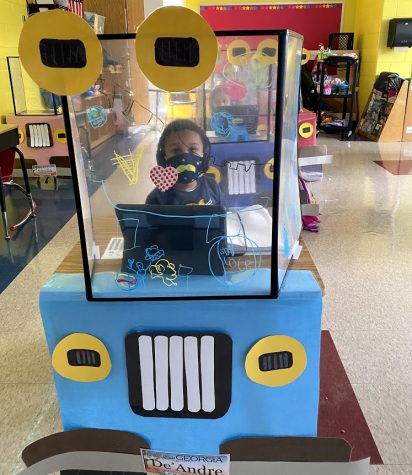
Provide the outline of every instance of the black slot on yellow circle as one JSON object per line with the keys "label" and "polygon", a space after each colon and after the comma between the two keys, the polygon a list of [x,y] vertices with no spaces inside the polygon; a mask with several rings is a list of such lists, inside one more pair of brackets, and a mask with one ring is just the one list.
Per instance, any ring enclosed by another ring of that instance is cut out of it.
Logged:
{"label": "black slot on yellow circle", "polygon": [[273,180],[274,176],[274,160],[273,158],[269,160],[268,160],[264,166],[264,173],[265,175],[268,179]]}
{"label": "black slot on yellow circle", "polygon": [[221,174],[218,168],[217,168],[213,166],[209,166],[209,167],[206,173],[212,175],[218,184],[219,183],[221,182]]}
{"label": "black slot on yellow circle", "polygon": [[74,333],[63,338],[56,346],[53,352],[52,359],[52,366],[59,375],[68,379],[80,382],[91,382],[103,380],[107,377],[111,370],[111,362],[109,354],[104,344],[98,339],[91,335],[83,333]]}
{"label": "black slot on yellow circle", "polygon": [[60,143],[67,143],[67,137],[65,129],[56,129],[53,134],[54,140]]}
{"label": "black slot on yellow circle", "polygon": [[272,38],[267,38],[259,43],[256,53],[256,58],[262,63],[268,65],[277,63],[277,59],[278,57],[277,53],[278,49],[278,43],[276,39]]}
{"label": "black slot on yellow circle", "polygon": [[137,29],[135,44],[137,60],[140,68],[147,79],[161,89],[170,92],[182,92],[189,91],[203,84],[213,72],[217,60],[218,46],[217,40],[211,28],[203,18],[192,10],[184,7],[171,6],[159,8],[149,15]]}
{"label": "black slot on yellow circle", "polygon": [[314,132],[314,128],[312,124],[309,122],[304,122],[301,124],[300,125],[298,130],[300,137],[304,138],[308,138],[312,136]]}
{"label": "black slot on yellow circle", "polygon": [[23,130],[19,129],[18,130],[19,140],[19,144],[21,144],[25,139],[25,134]]}
{"label": "black slot on yellow circle", "polygon": [[305,350],[302,344],[297,340],[289,336],[283,335],[271,335],[263,338],[256,343],[250,350],[246,357],[245,368],[248,377],[254,382],[261,385],[272,387],[284,386],[293,382],[302,374],[306,367],[307,363],[307,358]]}
{"label": "black slot on yellow circle", "polygon": [[30,16],[24,25],[21,34],[19,44],[19,54],[23,65],[30,77],[41,87],[57,95],[77,95],[83,93],[95,83],[102,69],[103,59],[101,45],[93,30],[81,17],[70,12],[55,9]]}
{"label": "black slot on yellow circle", "polygon": [[246,41],[242,40],[234,40],[228,45],[227,50],[227,56],[229,63],[235,66],[245,65],[249,59],[250,51],[250,45]]}
{"label": "black slot on yellow circle", "polygon": [[302,54],[301,65],[305,65],[310,59],[310,53],[307,49],[303,48],[302,50]]}

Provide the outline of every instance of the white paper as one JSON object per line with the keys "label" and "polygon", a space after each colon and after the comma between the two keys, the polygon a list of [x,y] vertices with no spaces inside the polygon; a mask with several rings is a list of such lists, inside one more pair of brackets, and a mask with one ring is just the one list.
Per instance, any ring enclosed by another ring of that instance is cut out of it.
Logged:
{"label": "white paper", "polygon": [[57,176],[57,169],[55,164],[50,164],[48,165],[33,165],[32,167],[33,175],[38,177],[43,176]]}
{"label": "white paper", "polygon": [[272,242],[272,218],[267,209],[257,205],[242,209],[237,212],[230,212],[227,216],[227,235],[230,239],[231,243],[238,246],[245,246],[256,252],[260,250],[271,250]]}
{"label": "white paper", "polygon": [[[162,452],[153,450],[141,449],[142,458],[145,469],[148,474],[156,474],[163,473],[181,475],[189,474],[206,475],[229,475],[229,470],[230,456],[221,454],[214,455]],[[253,471],[249,473],[255,473]]]}
{"label": "white paper", "polygon": [[123,255],[124,241],[123,237],[112,237],[103,254],[102,259],[122,259]]}

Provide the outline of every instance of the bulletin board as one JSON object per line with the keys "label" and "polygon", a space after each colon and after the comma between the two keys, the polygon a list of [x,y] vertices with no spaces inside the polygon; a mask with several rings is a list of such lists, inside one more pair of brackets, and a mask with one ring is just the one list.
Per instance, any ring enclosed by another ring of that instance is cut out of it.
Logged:
{"label": "bulletin board", "polygon": [[327,46],[330,32],[341,32],[342,3],[283,3],[281,4],[234,4],[208,5],[200,6],[200,13],[208,22],[215,31],[240,30],[290,29],[304,35],[304,48],[311,50],[317,50],[320,42]]}

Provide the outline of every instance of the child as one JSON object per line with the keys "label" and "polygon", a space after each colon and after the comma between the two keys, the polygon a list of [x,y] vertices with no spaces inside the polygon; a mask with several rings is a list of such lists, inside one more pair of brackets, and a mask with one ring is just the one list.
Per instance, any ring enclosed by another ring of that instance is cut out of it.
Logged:
{"label": "child", "polygon": [[174,205],[220,205],[223,201],[222,193],[215,179],[205,174],[209,167],[209,155],[210,143],[204,131],[192,121],[184,119],[179,119],[168,124],[164,130],[159,140],[156,156],[157,164],[163,167],[173,166],[178,171],[178,179],[174,186],[167,191],[163,192],[156,188],[147,197],[146,204]]}

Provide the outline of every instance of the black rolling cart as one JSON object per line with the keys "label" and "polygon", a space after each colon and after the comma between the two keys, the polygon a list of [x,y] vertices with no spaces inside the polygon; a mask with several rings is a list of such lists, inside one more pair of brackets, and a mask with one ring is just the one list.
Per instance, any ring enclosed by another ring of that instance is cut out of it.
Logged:
{"label": "black rolling cart", "polygon": [[[317,114],[317,129],[332,133],[337,132],[341,132],[341,140],[347,140],[352,132],[353,113],[354,107],[359,63],[358,59],[351,56],[331,56],[324,59],[321,64],[321,68]],[[342,98],[343,99],[340,119],[329,122],[324,122],[322,115],[326,108],[328,100]],[[329,90],[325,83],[328,73],[331,73],[345,79],[346,83],[349,87],[346,91],[342,88]]]}

